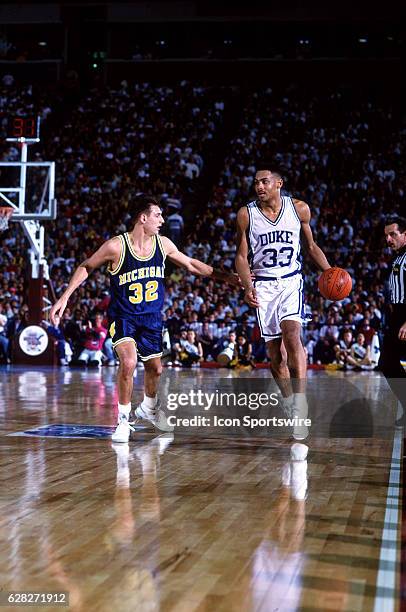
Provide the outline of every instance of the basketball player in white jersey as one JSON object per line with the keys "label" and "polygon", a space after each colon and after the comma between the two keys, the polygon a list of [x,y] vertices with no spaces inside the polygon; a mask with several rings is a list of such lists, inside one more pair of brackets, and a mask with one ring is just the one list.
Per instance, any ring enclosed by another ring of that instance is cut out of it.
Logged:
{"label": "basketball player in white jersey", "polygon": [[[301,243],[321,271],[331,268],[322,250],[314,242],[310,225],[310,209],[305,202],[286,196],[281,196],[283,181],[279,172],[266,165],[256,172],[254,183],[257,199],[240,208],[237,217],[237,245],[236,268],[244,288],[246,302],[256,309],[261,334],[266,342],[271,362],[271,371],[285,398],[285,404],[291,408],[296,416],[307,418],[307,408],[305,389],[307,366],[305,353],[301,340],[301,330],[304,312],[301,248]],[[308,434],[307,427],[294,427],[294,438],[303,440]]]}

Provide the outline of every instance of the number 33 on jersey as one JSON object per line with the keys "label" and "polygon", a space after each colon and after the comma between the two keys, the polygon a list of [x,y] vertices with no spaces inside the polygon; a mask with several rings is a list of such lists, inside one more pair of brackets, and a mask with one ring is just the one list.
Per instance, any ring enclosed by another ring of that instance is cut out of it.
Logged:
{"label": "number 33 on jersey", "polygon": [[249,258],[251,269],[257,278],[285,278],[301,272],[300,239],[301,223],[291,198],[287,196],[281,196],[282,205],[278,217],[273,222],[264,214],[255,200],[247,205],[249,217],[249,227],[247,233],[249,252]]}
{"label": "number 33 on jersey", "polygon": [[117,317],[122,318],[146,314],[161,313],[164,300],[164,283],[165,253],[159,236],[152,236],[152,248],[150,254],[145,257],[138,256],[133,250],[129,235],[126,233],[119,236],[121,243],[121,255],[117,267],[113,270],[109,267],[110,277],[111,302],[109,306],[109,316],[113,319]]}

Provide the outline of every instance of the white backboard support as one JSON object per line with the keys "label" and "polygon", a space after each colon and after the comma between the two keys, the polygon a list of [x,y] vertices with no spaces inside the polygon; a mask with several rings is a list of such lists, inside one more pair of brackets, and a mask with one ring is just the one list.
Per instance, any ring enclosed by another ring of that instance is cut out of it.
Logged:
{"label": "white backboard support", "polygon": [[[30,244],[31,278],[38,279],[42,273],[45,279],[49,279],[48,266],[44,254],[44,241],[45,231],[40,222],[57,219],[57,203],[55,197],[55,162],[43,161],[31,162],[27,161],[28,151],[28,145],[38,141],[38,139],[32,139],[18,138],[18,144],[21,150],[20,161],[8,161],[0,162],[0,205],[13,207],[13,214],[10,220],[20,222]],[[17,139],[7,139],[11,142]]]}
{"label": "white backboard support", "polygon": [[28,302],[29,316],[31,324],[41,325],[46,311],[50,309],[50,302],[46,294],[46,286],[53,293],[52,283],[50,281],[48,264],[44,254],[45,238],[45,228],[42,222],[57,219],[57,203],[55,197],[55,162],[45,161],[28,161],[28,146],[39,142],[40,119],[38,115],[37,119],[20,117],[14,118],[13,128],[14,136],[6,139],[15,148],[20,149],[20,160],[15,162],[16,152],[10,148],[8,155],[13,161],[0,161],[0,206],[12,207],[13,213],[8,220],[20,223],[31,247],[28,251],[31,265],[31,281],[28,286]]}

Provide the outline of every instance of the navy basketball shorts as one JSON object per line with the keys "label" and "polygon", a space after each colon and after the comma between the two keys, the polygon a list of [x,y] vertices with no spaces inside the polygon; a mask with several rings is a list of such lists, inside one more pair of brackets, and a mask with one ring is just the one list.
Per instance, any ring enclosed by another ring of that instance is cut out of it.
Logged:
{"label": "navy basketball shorts", "polygon": [[109,319],[109,333],[112,340],[112,344],[114,349],[122,343],[131,341],[135,343],[138,354],[142,361],[146,361],[153,358],[162,356],[162,345],[163,331],[162,316],[159,314],[147,314],[143,315],[138,315],[132,319],[120,318]]}

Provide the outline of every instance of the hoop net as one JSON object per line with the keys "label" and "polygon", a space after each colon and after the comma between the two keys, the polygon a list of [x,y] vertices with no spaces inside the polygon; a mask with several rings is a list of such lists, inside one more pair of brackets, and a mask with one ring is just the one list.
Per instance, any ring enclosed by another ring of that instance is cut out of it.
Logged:
{"label": "hoop net", "polygon": [[12,215],[14,210],[13,208],[9,206],[4,206],[6,207],[0,207],[0,232],[7,230],[9,226],[9,221]]}

